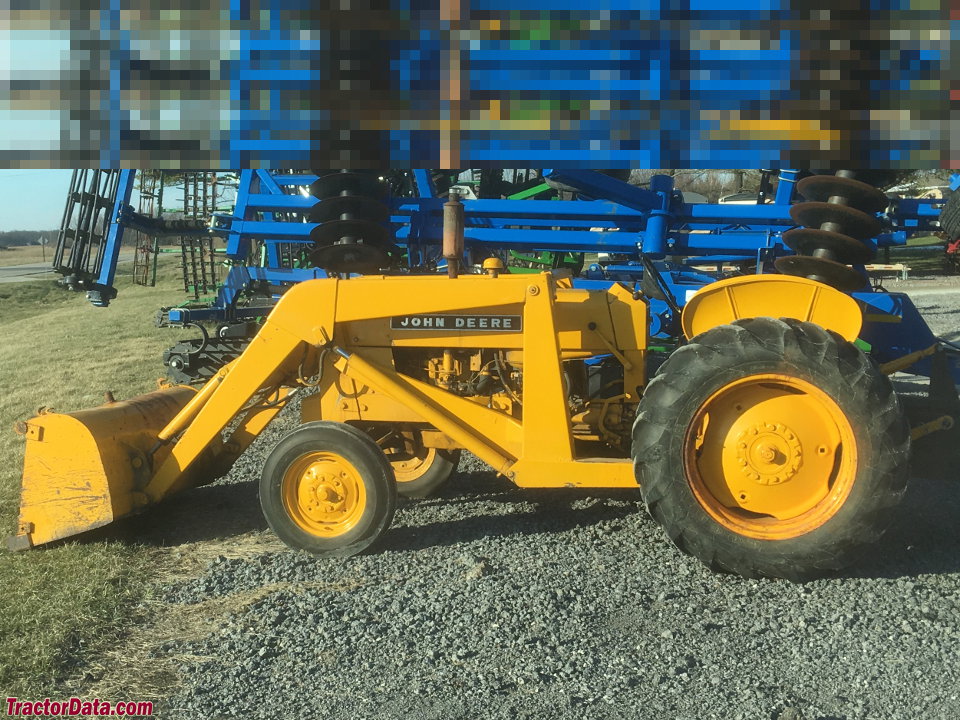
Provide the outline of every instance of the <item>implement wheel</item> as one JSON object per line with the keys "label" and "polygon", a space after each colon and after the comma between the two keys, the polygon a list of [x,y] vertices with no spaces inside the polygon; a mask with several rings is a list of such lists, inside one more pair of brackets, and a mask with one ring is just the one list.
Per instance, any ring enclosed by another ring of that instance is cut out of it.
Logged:
{"label": "implement wheel", "polygon": [[260,497],[263,513],[269,525],[282,541],[291,547],[329,556],[350,556],[364,551],[386,530],[392,519],[396,503],[396,488],[391,467],[375,442],[362,432],[345,424],[330,422],[310,422],[287,434],[275,447],[265,462],[260,484]]}
{"label": "implement wheel", "polygon": [[633,433],[633,458],[646,507],[677,546],[712,567],[750,577],[767,576],[803,580],[844,567],[881,536],[904,492],[908,476],[909,428],[890,382],[862,352],[842,338],[815,325],[792,320],[753,318],[714,328],[692,339],[666,361],[641,398]]}

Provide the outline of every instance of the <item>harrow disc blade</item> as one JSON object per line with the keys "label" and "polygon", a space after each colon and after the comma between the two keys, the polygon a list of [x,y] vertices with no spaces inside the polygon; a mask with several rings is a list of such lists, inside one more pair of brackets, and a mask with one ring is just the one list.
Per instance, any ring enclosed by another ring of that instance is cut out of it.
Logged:
{"label": "harrow disc blade", "polygon": [[784,274],[809,278],[820,282],[842,291],[853,291],[861,289],[865,284],[863,276],[854,269],[842,264],[823,258],[796,255],[779,258],[775,263],[777,270]]}
{"label": "harrow disc blade", "polygon": [[310,238],[318,247],[333,245],[345,239],[354,242],[361,241],[365,244],[380,247],[387,247],[392,246],[387,229],[377,223],[362,219],[352,219],[350,220],[335,220],[319,225],[311,231]]}
{"label": "harrow disc blade", "polygon": [[389,218],[389,209],[380,202],[372,198],[359,195],[329,197],[316,204],[309,212],[309,221],[319,223],[325,223],[341,219],[346,215],[362,218],[377,223],[387,222]]}
{"label": "harrow disc blade", "polygon": [[837,260],[849,264],[864,264],[874,257],[874,249],[865,243],[840,233],[810,228],[795,228],[783,234],[782,239],[786,245],[801,255],[814,255],[817,250],[826,250],[832,253]]}
{"label": "harrow disc blade", "polygon": [[822,202],[808,202],[794,205],[790,209],[791,218],[799,225],[815,228],[820,228],[823,224],[828,222],[835,223],[840,226],[845,234],[857,239],[866,239],[874,237],[881,231],[881,225],[876,218],[852,207]]}
{"label": "harrow disc blade", "polygon": [[381,268],[390,264],[389,255],[382,248],[372,245],[351,243],[324,246],[310,253],[311,261],[317,266],[329,271],[345,273],[376,274]]}
{"label": "harrow disc blade", "polygon": [[369,174],[353,171],[351,172],[335,172],[322,176],[311,185],[309,191],[312,196],[324,199],[340,195],[345,192],[350,195],[361,195],[373,198],[382,198],[385,194],[385,188],[376,174]]}
{"label": "harrow disc blade", "polygon": [[816,175],[801,179],[797,185],[797,190],[807,200],[813,202],[827,202],[830,197],[839,196],[846,198],[848,205],[870,214],[875,214],[883,211],[889,204],[888,198],[882,191],[871,185],[857,180],[831,175]]}

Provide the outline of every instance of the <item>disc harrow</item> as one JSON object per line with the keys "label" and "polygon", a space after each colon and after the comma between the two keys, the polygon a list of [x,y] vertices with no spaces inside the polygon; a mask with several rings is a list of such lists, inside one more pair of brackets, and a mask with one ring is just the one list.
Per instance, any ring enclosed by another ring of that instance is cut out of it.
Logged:
{"label": "disc harrow", "polygon": [[790,216],[800,227],[783,233],[783,242],[795,251],[797,255],[780,258],[775,263],[778,270],[785,274],[806,277],[845,291],[859,290],[865,283],[863,276],[849,265],[867,264],[874,256],[876,251],[871,239],[880,233],[881,226],[875,215],[887,208],[888,200],[884,193],[871,185],[854,179],[854,171],[842,170],[835,175],[816,175],[805,178],[798,183],[797,189],[806,201],[790,207]]}
{"label": "disc harrow", "polygon": [[316,266],[332,272],[371,274],[391,265],[398,252],[390,232],[385,224],[389,219],[389,209],[385,202],[386,188],[374,172],[347,170],[332,172],[322,170],[313,172],[320,176],[310,187],[309,193],[320,200],[310,211],[308,220],[319,224],[310,234],[315,247],[309,257]]}

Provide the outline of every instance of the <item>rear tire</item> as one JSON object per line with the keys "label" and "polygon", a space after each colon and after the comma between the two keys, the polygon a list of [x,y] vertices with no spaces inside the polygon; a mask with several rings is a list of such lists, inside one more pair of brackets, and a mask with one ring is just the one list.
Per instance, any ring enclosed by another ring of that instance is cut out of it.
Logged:
{"label": "rear tire", "polygon": [[950,195],[942,209],[939,216],[939,221],[941,229],[947,235],[948,243],[960,237],[960,190],[949,193]]}
{"label": "rear tire", "polygon": [[909,428],[888,378],[857,347],[819,326],[798,321],[754,318],[716,327],[692,339],[666,361],[641,398],[633,431],[633,459],[646,508],[678,547],[713,568],[751,577],[766,576],[802,580],[823,575],[848,565],[877,540],[888,525],[905,490],[908,477]]}
{"label": "rear tire", "polygon": [[362,431],[342,423],[320,421],[308,423],[289,433],[277,443],[265,462],[260,484],[260,500],[264,516],[272,530],[288,546],[327,556],[350,556],[362,552],[375,542],[387,528],[392,520],[396,504],[396,489],[392,468],[375,442]]}

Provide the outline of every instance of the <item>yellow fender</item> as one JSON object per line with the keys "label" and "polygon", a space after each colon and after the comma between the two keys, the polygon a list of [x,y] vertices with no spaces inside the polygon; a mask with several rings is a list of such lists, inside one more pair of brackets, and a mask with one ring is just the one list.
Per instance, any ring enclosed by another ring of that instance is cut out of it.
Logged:
{"label": "yellow fender", "polygon": [[786,275],[754,275],[726,279],[706,286],[694,294],[685,305],[681,317],[681,324],[684,335],[688,339],[719,325],[728,324],[738,319],[756,317],[791,318],[812,323],[833,331],[852,343],[858,337],[864,318],[859,305],[852,297],[824,284],[804,278]]}

